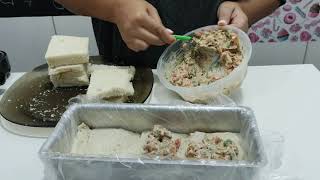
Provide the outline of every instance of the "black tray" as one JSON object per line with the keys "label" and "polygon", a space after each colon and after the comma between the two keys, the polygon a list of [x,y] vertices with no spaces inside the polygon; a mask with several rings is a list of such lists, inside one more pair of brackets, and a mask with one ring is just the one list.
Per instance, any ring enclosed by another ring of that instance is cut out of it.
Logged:
{"label": "black tray", "polygon": [[[35,68],[32,72],[28,72],[15,82],[4,94],[0,102],[0,113],[4,118],[13,123],[26,126],[39,127],[54,127],[60,119],[68,104],[69,99],[78,95],[79,94],[86,94],[87,87],[54,88],[52,83],[50,81],[48,74],[48,66],[45,64]],[[129,102],[134,103],[143,103],[150,95],[153,85],[153,75],[152,70],[148,68],[136,67],[136,73],[132,83],[135,90],[135,95],[129,98]],[[90,59],[91,63],[98,64],[102,64],[101,57],[91,57]]]}

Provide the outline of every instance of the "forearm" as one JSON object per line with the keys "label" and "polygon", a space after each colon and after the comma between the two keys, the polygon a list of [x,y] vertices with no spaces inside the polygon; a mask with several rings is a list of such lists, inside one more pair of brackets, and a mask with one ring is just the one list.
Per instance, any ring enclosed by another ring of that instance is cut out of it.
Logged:
{"label": "forearm", "polygon": [[248,17],[249,21],[249,25],[251,25],[258,21],[266,16],[270,15],[272,12],[278,8],[280,4],[279,0],[240,0],[239,2],[242,9],[246,14]]}
{"label": "forearm", "polygon": [[106,21],[113,22],[115,21],[114,13],[119,6],[119,0],[54,0],[59,3],[72,12],[76,14],[87,16],[95,17]]}

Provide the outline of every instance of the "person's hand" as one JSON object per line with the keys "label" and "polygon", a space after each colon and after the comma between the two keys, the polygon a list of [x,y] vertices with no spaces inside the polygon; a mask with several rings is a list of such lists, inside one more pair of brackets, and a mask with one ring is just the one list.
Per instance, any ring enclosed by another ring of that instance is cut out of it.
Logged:
{"label": "person's hand", "polygon": [[169,44],[175,41],[172,35],[173,32],[170,30],[165,28],[162,23],[157,11],[151,4],[144,0],[117,0],[117,6],[115,12],[114,18],[122,37],[124,41],[130,49],[137,52],[140,51],[145,50],[151,45],[155,45],[160,46],[165,44]]}
{"label": "person's hand", "polygon": [[222,3],[219,8],[218,11],[218,16],[219,18],[218,25],[222,26],[227,25],[231,25],[239,28],[246,32],[248,31],[249,27],[248,18],[247,16],[241,8],[240,4],[236,2],[233,2],[227,1],[223,3]]}

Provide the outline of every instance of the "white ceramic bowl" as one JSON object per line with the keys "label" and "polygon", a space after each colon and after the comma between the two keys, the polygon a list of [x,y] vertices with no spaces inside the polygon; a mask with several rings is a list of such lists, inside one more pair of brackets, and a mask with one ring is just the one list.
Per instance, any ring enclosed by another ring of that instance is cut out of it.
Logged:
{"label": "white ceramic bowl", "polygon": [[[246,33],[239,29],[235,27],[231,26],[226,26],[223,28],[229,29],[236,33],[240,39],[240,43],[244,58],[241,64],[236,68],[227,76],[208,85],[204,85],[196,87],[181,87],[172,85],[166,77],[168,66],[171,62],[176,60],[171,56],[180,52],[183,43],[182,41],[178,41],[172,44],[164,51],[159,60],[157,66],[157,71],[159,78],[160,82],[167,88],[177,93],[185,100],[191,102],[196,102],[205,103],[211,100],[217,96],[221,94],[227,94],[234,89],[240,86],[244,79],[246,75],[249,59],[250,61],[252,50],[252,45],[249,38]],[[208,30],[213,29],[218,29],[219,27],[215,25],[211,25],[213,26],[208,26],[197,29],[186,34],[192,36],[196,32]]]}

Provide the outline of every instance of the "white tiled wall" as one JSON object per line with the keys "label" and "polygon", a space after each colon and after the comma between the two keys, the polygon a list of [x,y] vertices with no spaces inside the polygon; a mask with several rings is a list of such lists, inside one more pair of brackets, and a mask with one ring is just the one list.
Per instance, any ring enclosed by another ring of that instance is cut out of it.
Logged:
{"label": "white tiled wall", "polygon": [[252,65],[274,65],[295,64],[302,64],[305,55],[307,44],[305,43],[296,43],[285,42],[281,43],[257,43],[253,44],[253,48],[252,57],[249,64]]}
{"label": "white tiled wall", "polygon": [[320,71],[320,42],[310,42],[308,45],[308,49],[306,55],[305,63],[310,64],[314,64]]}
{"label": "white tiled wall", "polygon": [[[85,36],[90,37],[90,55],[97,55],[98,51],[93,32],[90,18],[77,16],[62,16],[60,17],[42,17],[20,18],[0,18],[0,49],[8,52],[13,72],[22,71],[29,71],[34,67],[45,62],[44,57],[45,52],[50,39],[51,35],[55,34],[68,35]],[[320,69],[320,42],[311,42],[308,46],[304,43],[262,43],[254,44],[252,58],[249,65],[269,65],[292,64],[313,63]]]}
{"label": "white tiled wall", "polygon": [[55,33],[51,17],[34,17],[32,18],[0,18],[0,49],[8,53],[9,58],[12,69],[13,72],[22,71],[28,71],[32,70],[36,66],[45,63],[44,56],[45,52],[51,36]]}
{"label": "white tiled wall", "polygon": [[89,37],[90,41],[90,48],[89,46],[90,51],[90,55],[99,55],[98,50],[91,22],[91,18],[87,17],[83,17],[77,16],[79,17],[69,16],[57,16],[59,17],[54,17],[53,19],[57,34],[62,35],[69,35],[78,36]]}

